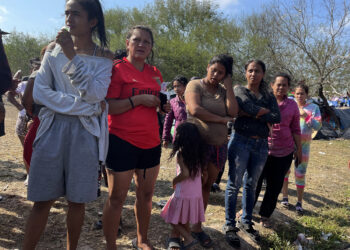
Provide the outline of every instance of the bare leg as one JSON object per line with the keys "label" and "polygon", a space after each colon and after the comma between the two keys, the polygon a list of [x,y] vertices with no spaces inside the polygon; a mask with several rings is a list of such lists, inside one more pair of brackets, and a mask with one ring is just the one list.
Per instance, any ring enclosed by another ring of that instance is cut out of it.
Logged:
{"label": "bare leg", "polygon": [[152,198],[153,196],[155,183],[159,172],[159,165],[155,166],[146,170],[146,178],[144,178],[144,169],[139,169],[135,171],[136,196],[136,200],[134,209],[135,211],[137,227],[137,234],[138,246],[144,250],[148,250],[153,249],[149,242],[147,236],[148,229],[151,215],[152,205]]}
{"label": "bare leg", "polygon": [[22,147],[24,146],[24,141],[25,137],[23,136],[19,136],[18,134],[18,137],[21,143]]}
{"label": "bare leg", "polygon": [[79,238],[84,220],[85,210],[85,204],[83,203],[76,203],[68,201],[68,209],[66,221],[67,225],[67,249],[69,250],[73,250],[77,248]]}
{"label": "bare leg", "polygon": [[302,205],[303,196],[304,192],[304,188],[301,188],[297,187],[297,193],[298,203],[299,201]]}
{"label": "bare leg", "polygon": [[191,234],[189,230],[189,228],[188,224],[171,224],[174,230],[178,231],[184,238],[184,244],[186,245],[192,242],[194,239]]}
{"label": "bare leg", "polygon": [[30,165],[24,158],[23,156],[23,161],[25,166],[27,175],[29,174],[29,171]]}
{"label": "bare leg", "polygon": [[34,250],[36,246],[40,239],[40,237],[45,228],[47,221],[50,209],[54,202],[54,200],[50,200],[52,201],[35,202],[32,209],[27,221],[24,238],[23,245],[23,250]]}
{"label": "bare leg", "polygon": [[170,235],[171,238],[179,238],[180,236],[180,232],[178,231],[174,228],[173,227]]}
{"label": "bare leg", "polygon": [[105,204],[103,214],[103,230],[106,240],[106,249],[111,250],[117,249],[116,242],[122,209],[130,184],[134,171],[134,170],[127,171],[121,172],[115,172],[107,169],[108,182],[109,196]]}
{"label": "bare leg", "polygon": [[283,186],[282,189],[283,198],[288,198],[288,180],[284,180]]}
{"label": "bare leg", "polygon": [[[203,183],[202,188],[202,194],[203,198],[204,208],[206,210],[208,203],[210,194],[210,190],[212,185],[215,181],[218,175],[219,171],[219,169],[212,163],[208,163],[208,177],[205,183]],[[192,230],[195,232],[202,232],[201,223],[196,223],[198,224],[193,225]]]}

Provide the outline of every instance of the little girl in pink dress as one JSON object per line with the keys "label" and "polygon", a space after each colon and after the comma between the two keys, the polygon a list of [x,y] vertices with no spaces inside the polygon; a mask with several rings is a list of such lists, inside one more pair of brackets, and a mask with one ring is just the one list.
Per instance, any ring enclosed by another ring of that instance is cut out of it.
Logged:
{"label": "little girl in pink dress", "polygon": [[[184,242],[180,243],[182,249],[188,249],[199,242],[193,238],[189,229],[189,223],[194,224],[205,221],[203,200],[202,195],[202,183],[201,179],[203,169],[205,165],[205,145],[202,141],[201,137],[197,128],[194,124],[188,123],[183,123],[178,126],[172,152],[169,158],[173,158],[176,154],[177,166],[177,176],[173,179],[173,183],[174,192],[162,210],[161,215],[165,222],[171,224],[174,230],[184,238]],[[169,245],[170,246],[171,241],[180,242],[180,240],[175,238],[170,238]]]}

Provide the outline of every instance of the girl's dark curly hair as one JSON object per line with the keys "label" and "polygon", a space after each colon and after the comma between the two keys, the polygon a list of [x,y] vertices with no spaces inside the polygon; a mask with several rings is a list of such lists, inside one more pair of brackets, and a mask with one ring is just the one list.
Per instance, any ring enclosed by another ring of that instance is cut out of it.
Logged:
{"label": "girl's dark curly hair", "polygon": [[191,178],[193,178],[198,174],[199,170],[203,169],[206,165],[206,160],[207,154],[206,156],[207,149],[206,144],[201,136],[197,127],[193,124],[188,122],[184,122],[178,126],[176,130],[176,134],[174,142],[172,151],[170,155],[169,160],[175,156],[177,152],[182,156],[184,163],[188,169],[190,174]]}

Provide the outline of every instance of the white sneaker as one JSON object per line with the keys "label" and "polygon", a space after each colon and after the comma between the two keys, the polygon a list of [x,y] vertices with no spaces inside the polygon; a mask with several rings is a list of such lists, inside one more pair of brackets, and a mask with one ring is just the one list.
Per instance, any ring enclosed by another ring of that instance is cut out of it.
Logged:
{"label": "white sneaker", "polygon": [[28,173],[24,182],[24,185],[27,186],[28,186],[29,175]]}
{"label": "white sneaker", "polygon": [[282,200],[281,205],[282,203],[282,207],[283,205],[286,209],[287,208],[289,207],[289,203],[288,198],[284,197]]}

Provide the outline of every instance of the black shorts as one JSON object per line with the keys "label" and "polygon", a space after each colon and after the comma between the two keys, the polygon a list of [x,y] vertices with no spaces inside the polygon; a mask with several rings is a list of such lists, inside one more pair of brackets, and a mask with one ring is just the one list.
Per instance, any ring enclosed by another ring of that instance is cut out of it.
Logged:
{"label": "black shorts", "polygon": [[118,137],[116,135],[110,134],[109,137],[109,147],[106,162],[106,167],[110,170],[117,172],[121,172],[136,169],[144,169],[152,168],[160,164],[161,150],[161,145],[148,149],[141,149]]}

